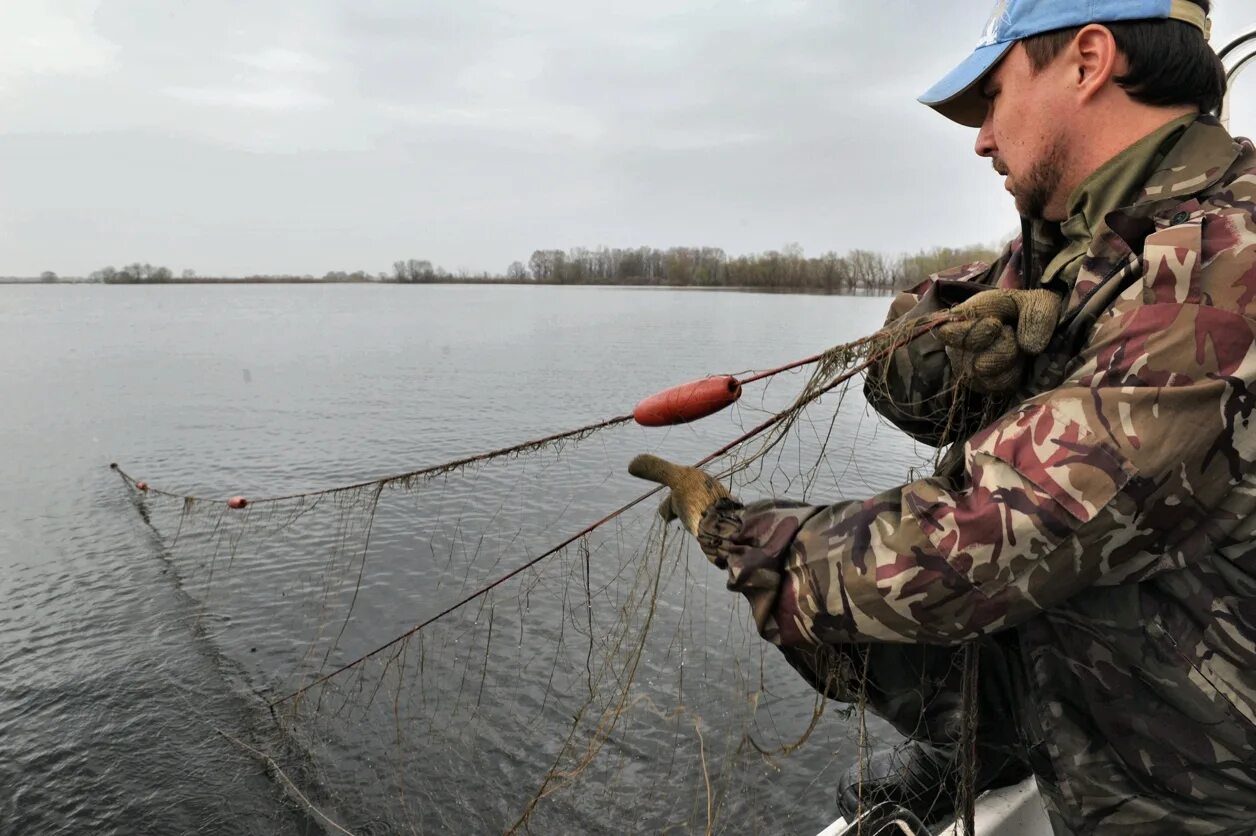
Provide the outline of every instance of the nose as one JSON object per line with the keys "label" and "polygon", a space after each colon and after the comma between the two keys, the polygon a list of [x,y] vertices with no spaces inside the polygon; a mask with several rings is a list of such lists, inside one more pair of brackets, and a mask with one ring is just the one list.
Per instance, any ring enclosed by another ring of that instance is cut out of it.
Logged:
{"label": "nose", "polygon": [[992,122],[990,111],[994,108],[989,108],[977,135],[974,150],[979,157],[994,158],[997,154],[998,147],[994,137]]}

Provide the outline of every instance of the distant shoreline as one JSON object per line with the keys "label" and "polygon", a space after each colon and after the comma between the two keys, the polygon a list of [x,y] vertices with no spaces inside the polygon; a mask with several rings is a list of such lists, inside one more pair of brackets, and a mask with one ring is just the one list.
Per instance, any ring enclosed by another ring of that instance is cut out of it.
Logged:
{"label": "distant shoreline", "polygon": [[890,296],[897,290],[860,288],[837,290],[829,290],[801,285],[772,287],[717,285],[692,285],[648,283],[566,283],[510,279],[464,280],[456,279],[415,282],[387,280],[276,278],[272,279],[238,278],[213,279],[209,278],[180,279],[132,282],[105,282],[86,279],[62,279],[52,282],[30,279],[0,278],[0,285],[53,287],[59,285],[91,285],[125,287],[148,286],[329,285],[408,286],[521,286],[544,287],[577,287],[701,291],[782,294],[795,293],[809,295],[838,296]]}
{"label": "distant shoreline", "polygon": [[0,276],[0,284],[67,283],[202,285],[281,284],[376,284],[553,286],[661,288],[825,295],[888,295],[901,288],[915,286],[930,275],[961,265],[969,268],[995,263],[999,250],[976,246],[960,248],[939,247],[910,254],[890,255],[857,248],[842,256],[832,249],[817,257],[806,257],[800,244],[788,244],[782,249],[730,257],[723,249],[714,247],[571,248],[534,251],[526,264],[516,260],[503,273],[449,271],[425,259],[395,260],[392,271],[332,270],[318,277],[310,273],[256,273],[232,276],[203,275],[188,267],[177,272],[166,266],[136,261],[118,268],[107,266],[81,276],[61,276],[49,269],[31,277]]}

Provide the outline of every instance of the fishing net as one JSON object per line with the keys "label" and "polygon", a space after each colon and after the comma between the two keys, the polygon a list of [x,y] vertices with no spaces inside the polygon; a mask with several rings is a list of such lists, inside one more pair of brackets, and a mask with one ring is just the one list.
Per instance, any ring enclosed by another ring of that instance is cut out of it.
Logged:
{"label": "fishing net", "polygon": [[[876,720],[821,698],[755,632],[747,609],[680,527],[664,525],[654,512],[660,494],[627,477],[624,466],[637,451],[689,454],[746,499],[778,496],[829,501],[870,491],[857,450],[883,429],[857,391],[870,364],[937,322],[905,325],[824,353],[806,365],[758,382],[733,409],[684,433],[642,430],[623,416],[511,447],[343,487],[264,498],[194,497],[138,480],[115,464],[164,559],[196,604],[193,620],[231,662],[233,675],[270,720],[219,733],[263,764],[284,796],[326,832],[379,833],[812,832],[833,816],[836,775],[876,741]],[[906,465],[924,466],[933,452],[902,445]]]}

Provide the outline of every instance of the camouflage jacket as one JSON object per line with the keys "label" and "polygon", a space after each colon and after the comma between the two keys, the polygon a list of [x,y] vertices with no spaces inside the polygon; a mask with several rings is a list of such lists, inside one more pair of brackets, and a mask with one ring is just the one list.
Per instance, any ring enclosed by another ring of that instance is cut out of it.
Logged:
{"label": "camouflage jacket", "polygon": [[[729,573],[728,587],[747,596],[761,636],[790,653],[863,641],[954,645],[999,632],[1019,646],[1020,737],[1047,754],[1034,768],[1057,832],[1117,834],[1256,834],[1256,148],[1230,137],[1213,118],[1203,116],[1186,128],[1145,180],[1132,205],[1103,215],[1077,264],[1054,340],[1032,369],[1024,390],[993,420],[973,418],[937,473],[871,497],[822,507],[778,500],[741,504],[725,500],[707,512],[698,531],[703,550]],[[890,393],[873,404],[915,437],[941,443],[939,416],[952,412],[948,364],[937,343],[924,336],[899,352],[885,371]],[[958,278],[988,286],[1023,287],[1038,280],[1028,242],[1018,239],[993,267],[973,266]],[[944,303],[955,285],[935,279],[897,301],[891,315]]]}

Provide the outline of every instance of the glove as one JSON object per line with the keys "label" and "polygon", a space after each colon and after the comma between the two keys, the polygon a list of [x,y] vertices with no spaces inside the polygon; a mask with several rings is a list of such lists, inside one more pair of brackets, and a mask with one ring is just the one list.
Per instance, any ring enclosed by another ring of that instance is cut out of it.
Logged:
{"label": "glove", "polygon": [[1001,393],[1013,390],[1021,382],[1026,358],[1039,354],[1047,347],[1058,321],[1060,298],[1046,289],[1030,290],[994,289],[979,293],[950,309],[957,319],[939,326],[935,332],[945,346],[954,371],[961,381],[977,392]]}
{"label": "glove", "polygon": [[659,513],[666,522],[677,518],[688,532],[696,536],[698,524],[708,508],[720,499],[730,497],[729,491],[722,485],[699,468],[677,465],[651,454],[642,454],[635,457],[629,465],[629,474],[670,488],[670,493],[659,506]]}

